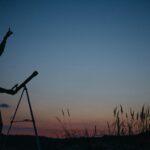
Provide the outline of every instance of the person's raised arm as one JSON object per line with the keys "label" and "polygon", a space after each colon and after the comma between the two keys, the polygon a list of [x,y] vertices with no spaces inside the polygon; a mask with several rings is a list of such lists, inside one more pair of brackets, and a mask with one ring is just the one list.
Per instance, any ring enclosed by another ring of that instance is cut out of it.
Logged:
{"label": "person's raised arm", "polygon": [[3,38],[2,42],[0,44],[0,56],[3,54],[5,47],[8,37],[12,35],[13,33],[10,28],[9,28],[7,32]]}

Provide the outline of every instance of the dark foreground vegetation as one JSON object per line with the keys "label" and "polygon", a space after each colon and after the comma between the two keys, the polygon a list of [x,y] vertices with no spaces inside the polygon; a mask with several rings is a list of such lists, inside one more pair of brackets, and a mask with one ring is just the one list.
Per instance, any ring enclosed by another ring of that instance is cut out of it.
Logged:
{"label": "dark foreground vegetation", "polygon": [[[71,129],[70,120],[70,113],[68,108],[67,113],[63,110],[62,111],[62,119],[58,117],[56,117],[56,118],[61,126],[64,134],[63,138],[57,138],[39,137],[40,144],[41,146],[41,150],[150,150],[150,108],[143,105],[139,112],[135,112],[131,107],[129,112],[124,112],[123,107],[120,105],[113,110],[113,114],[114,120],[111,122],[107,122],[108,131],[106,135],[102,137],[98,136],[100,135],[98,131],[96,126],[94,126],[93,131],[89,132],[87,129],[81,134]],[[6,147],[4,148],[3,146],[6,140],[6,136],[3,134],[0,138],[0,150],[38,150],[36,143],[36,137],[32,136],[22,135],[10,135],[7,139]]]}
{"label": "dark foreground vegetation", "polygon": [[[79,138],[59,139],[55,139],[44,137],[40,137],[41,149],[44,150],[150,150],[150,137],[149,133],[145,133],[145,134],[136,135],[132,136],[105,136],[97,138]],[[13,135],[9,136],[8,141],[6,147],[7,150],[37,150],[35,137],[33,136],[11,136]],[[4,135],[1,139],[0,146],[2,146],[2,142],[4,141],[5,137]]]}

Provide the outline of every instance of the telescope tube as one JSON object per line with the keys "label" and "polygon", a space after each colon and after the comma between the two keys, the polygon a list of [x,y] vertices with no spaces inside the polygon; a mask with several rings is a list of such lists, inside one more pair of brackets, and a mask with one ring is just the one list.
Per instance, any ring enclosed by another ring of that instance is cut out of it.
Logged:
{"label": "telescope tube", "polygon": [[16,94],[21,88],[25,87],[25,86],[31,79],[37,75],[39,74],[37,73],[39,72],[35,71],[24,81],[15,89],[14,94]]}

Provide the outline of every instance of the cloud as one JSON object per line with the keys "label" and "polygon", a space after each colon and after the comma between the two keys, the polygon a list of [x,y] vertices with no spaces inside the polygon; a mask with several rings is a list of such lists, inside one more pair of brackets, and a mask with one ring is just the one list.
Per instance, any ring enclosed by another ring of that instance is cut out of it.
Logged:
{"label": "cloud", "polygon": [[0,108],[9,108],[10,106],[10,105],[3,103],[4,104],[0,104]]}

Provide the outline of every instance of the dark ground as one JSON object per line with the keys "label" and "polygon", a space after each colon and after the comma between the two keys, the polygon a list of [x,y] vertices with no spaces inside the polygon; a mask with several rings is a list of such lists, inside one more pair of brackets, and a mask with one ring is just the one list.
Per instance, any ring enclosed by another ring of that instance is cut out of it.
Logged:
{"label": "dark ground", "polygon": [[[139,135],[135,136],[119,136],[121,137],[113,136],[106,136],[99,138],[81,138],[63,139],[53,139],[44,137],[40,137],[41,149],[42,150],[150,150],[150,136],[142,135]],[[8,141],[6,147],[7,150],[37,150],[36,143],[36,138],[33,136],[9,136]],[[4,136],[1,138],[0,147],[2,147],[2,143],[4,140],[5,136]]]}

